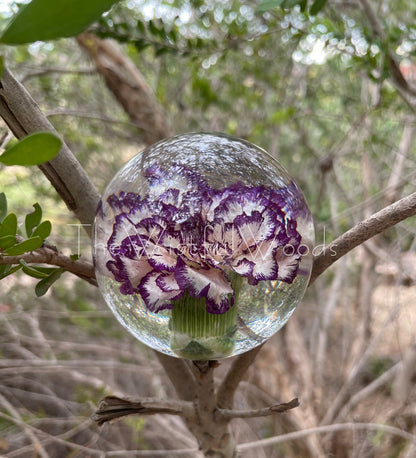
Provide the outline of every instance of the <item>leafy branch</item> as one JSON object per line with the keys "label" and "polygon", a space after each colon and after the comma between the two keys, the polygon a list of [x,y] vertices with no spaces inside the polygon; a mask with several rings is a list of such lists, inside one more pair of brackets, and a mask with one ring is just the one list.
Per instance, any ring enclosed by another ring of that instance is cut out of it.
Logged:
{"label": "leafy branch", "polygon": [[[42,210],[38,202],[33,205],[34,211],[25,216],[23,236],[18,229],[18,223],[16,213],[7,213],[7,199],[4,193],[0,193],[0,280],[20,270],[32,277],[40,280],[35,288],[36,295],[41,296],[45,294],[53,283],[67,270],[92,284],[96,285],[94,269],[91,263],[79,260],[74,257],[65,256],[54,247],[47,245],[45,241],[51,232],[52,226],[49,220],[42,221]],[[45,267],[43,264],[57,266],[58,268]]]}

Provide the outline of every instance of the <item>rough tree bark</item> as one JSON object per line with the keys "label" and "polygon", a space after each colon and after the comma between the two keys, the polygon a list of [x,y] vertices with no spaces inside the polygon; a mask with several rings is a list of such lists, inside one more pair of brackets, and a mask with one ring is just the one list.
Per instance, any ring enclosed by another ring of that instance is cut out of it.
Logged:
{"label": "rough tree bark", "polygon": [[146,144],[151,144],[171,135],[172,131],[169,127],[165,114],[156,99],[153,92],[136,66],[121,50],[115,42],[108,40],[103,40],[92,34],[85,32],[77,36],[77,41],[94,62],[98,71],[103,77],[108,88],[127,113],[133,123],[143,130],[143,139]]}
{"label": "rough tree bark", "polygon": [[[38,166],[51,183],[67,206],[71,210],[84,226],[85,230],[90,234],[91,226],[100,197],[96,189],[84,170],[67,145],[64,143],[58,155],[50,161]],[[41,111],[37,104],[23,86],[13,76],[8,69],[4,68],[0,84],[0,114],[15,136],[19,139],[37,131],[49,131],[58,135],[53,126]]]}

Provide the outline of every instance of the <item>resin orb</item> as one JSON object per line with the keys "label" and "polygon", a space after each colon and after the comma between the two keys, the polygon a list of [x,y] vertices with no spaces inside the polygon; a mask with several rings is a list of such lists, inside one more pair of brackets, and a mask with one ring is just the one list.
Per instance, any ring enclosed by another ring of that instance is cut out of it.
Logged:
{"label": "resin orb", "polygon": [[132,159],[118,172],[105,190],[94,224],[93,254],[98,285],[107,303],[120,323],[139,340],[154,349],[169,355],[196,360],[212,360],[243,353],[261,344],[275,333],[286,323],[305,292],[311,270],[314,233],[311,215],[300,190],[281,165],[262,149],[246,141],[221,134],[193,133],[167,139],[147,148]]}

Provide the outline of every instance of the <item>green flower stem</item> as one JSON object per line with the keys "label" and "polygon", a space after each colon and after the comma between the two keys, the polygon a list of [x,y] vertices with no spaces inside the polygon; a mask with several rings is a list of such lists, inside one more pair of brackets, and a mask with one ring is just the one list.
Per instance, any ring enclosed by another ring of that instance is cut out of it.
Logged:
{"label": "green flower stem", "polygon": [[206,303],[205,298],[201,298],[197,299],[186,294],[175,302],[172,312],[171,327],[171,348],[174,353],[181,357],[194,360],[206,360],[222,358],[231,355],[235,346],[235,335],[237,328],[237,298],[241,288],[243,277],[236,276],[230,280],[235,292],[235,303],[226,313],[220,314],[213,314],[206,311]]}

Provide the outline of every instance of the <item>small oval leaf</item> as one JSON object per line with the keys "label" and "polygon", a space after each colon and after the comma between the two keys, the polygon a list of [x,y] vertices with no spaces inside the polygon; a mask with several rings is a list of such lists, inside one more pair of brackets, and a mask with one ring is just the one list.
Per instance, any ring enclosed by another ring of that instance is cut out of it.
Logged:
{"label": "small oval leaf", "polygon": [[8,166],[14,165],[27,166],[38,165],[53,159],[58,153],[62,145],[62,141],[55,135],[49,132],[37,132],[25,137],[16,144],[4,152],[0,157],[0,162]]}
{"label": "small oval leaf", "polygon": [[[30,266],[22,259],[21,258],[20,263],[23,267],[23,272],[28,275],[35,278],[40,279],[46,278],[48,275],[48,273],[42,272],[37,269],[37,266]],[[51,271],[55,270],[56,269],[52,268]]]}
{"label": "small oval leaf", "polygon": [[65,270],[61,268],[57,268],[59,269],[56,269],[47,277],[43,279],[36,285],[35,290],[36,295],[39,297],[44,295],[52,285],[54,282],[58,280],[65,271]]}
{"label": "small oval leaf", "polygon": [[16,237],[11,235],[7,235],[7,236],[0,237],[0,248],[3,250],[5,250],[15,245],[16,243]]}
{"label": "small oval leaf", "polygon": [[0,237],[11,235],[11,236],[15,236],[17,231],[17,216],[13,213],[11,213],[5,217],[3,221],[0,225]]}
{"label": "small oval leaf", "polygon": [[37,226],[31,235],[31,237],[35,237],[37,236],[41,238],[43,240],[47,238],[50,235],[52,227],[50,221],[46,220]]}
{"label": "small oval leaf", "polygon": [[[0,280],[1,280],[12,274],[17,271],[23,266],[20,265],[18,265],[8,269],[0,274]],[[10,267],[9,265],[8,267]]]}
{"label": "small oval leaf", "polygon": [[43,242],[41,238],[39,237],[34,237],[19,243],[5,250],[5,253],[9,256],[18,256],[23,254],[27,252],[31,252],[41,247]]}
{"label": "small oval leaf", "polygon": [[28,237],[30,237],[32,233],[34,228],[39,225],[42,217],[42,210],[39,204],[37,203],[36,203],[32,206],[35,208],[34,212],[33,212],[29,214],[25,217],[25,228],[27,236]]}

